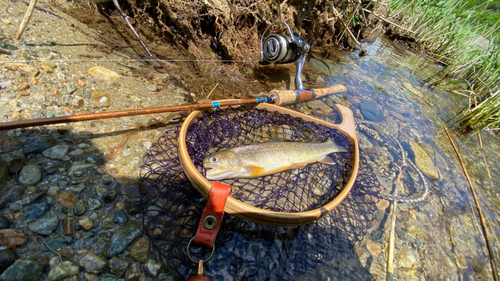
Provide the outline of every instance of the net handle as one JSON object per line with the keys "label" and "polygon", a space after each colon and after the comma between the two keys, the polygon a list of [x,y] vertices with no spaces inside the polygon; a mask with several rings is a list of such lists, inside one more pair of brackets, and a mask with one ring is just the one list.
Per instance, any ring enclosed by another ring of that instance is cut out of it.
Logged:
{"label": "net handle", "polygon": [[[272,111],[277,111],[283,114],[287,114],[320,124],[341,131],[347,135],[352,145],[352,155],[351,160],[352,172],[341,192],[331,201],[319,208],[313,210],[301,212],[277,212],[261,209],[242,202],[230,196],[227,200],[224,212],[234,215],[242,219],[261,224],[277,226],[293,226],[311,223],[332,211],[338,205],[339,205],[348,194],[354,184],[359,168],[359,147],[355,132],[353,115],[351,110],[346,107],[339,105],[336,106],[342,116],[342,123],[338,124],[331,124],[322,120],[288,109],[273,105],[266,104],[265,109]],[[201,111],[193,111],[186,119],[180,128],[178,140],[178,151],[180,162],[186,176],[197,190],[207,199],[212,184],[197,170],[190,157],[187,151],[186,140],[186,135],[189,125],[195,121],[197,117],[201,115]]]}

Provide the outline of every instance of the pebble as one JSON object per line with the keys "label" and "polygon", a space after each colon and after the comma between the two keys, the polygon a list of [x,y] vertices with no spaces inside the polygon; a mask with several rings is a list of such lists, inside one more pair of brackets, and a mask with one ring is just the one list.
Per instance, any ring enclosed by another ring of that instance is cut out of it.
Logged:
{"label": "pebble", "polygon": [[93,220],[88,217],[84,217],[78,221],[79,225],[86,231],[88,231],[94,227],[94,223]]}
{"label": "pebble", "polygon": [[100,78],[104,80],[111,81],[115,80],[119,80],[121,79],[120,75],[113,71],[103,67],[97,66],[93,66],[95,67],[91,67],[88,71],[90,74],[98,78]]}
{"label": "pebble", "polygon": [[128,220],[128,218],[124,210],[118,210],[115,215],[113,220],[115,224],[125,224]]}
{"label": "pebble", "polygon": [[19,178],[20,183],[26,186],[30,185],[34,185],[41,181],[42,176],[42,172],[39,166],[35,165],[27,165],[22,168],[22,169],[20,173]]}
{"label": "pebble", "polygon": [[113,190],[110,190],[104,193],[102,198],[104,203],[107,204],[111,203],[115,200],[117,196],[117,192]]}
{"label": "pebble", "polygon": [[5,216],[1,215],[0,216],[0,230],[4,229],[9,228],[11,223],[10,222]]}
{"label": "pebble", "polygon": [[78,162],[74,162],[72,166],[70,168],[68,172],[68,173],[70,176],[74,176],[74,173],[77,171],[84,171],[95,166],[95,164],[89,164]]}
{"label": "pebble", "polygon": [[19,201],[14,202],[9,205],[9,210],[10,210],[14,212],[16,212],[22,210],[23,206],[22,200],[17,200]]}
{"label": "pebble", "polygon": [[145,271],[150,275],[155,278],[158,274],[158,272],[161,268],[161,264],[156,261],[150,258],[144,266]]}
{"label": "pebble", "polygon": [[56,196],[56,201],[62,206],[66,208],[71,209],[76,205],[78,201],[74,195],[69,191],[63,191]]}
{"label": "pebble", "polygon": [[375,122],[381,122],[383,118],[383,114],[379,106],[375,103],[370,101],[364,100],[358,105],[364,119]]}
{"label": "pebble", "polygon": [[87,272],[97,274],[103,271],[107,264],[106,260],[105,260],[100,256],[93,253],[89,252],[82,258],[80,260],[78,264],[83,267],[84,267]]}
{"label": "pebble", "polygon": [[1,65],[9,70],[18,71],[27,75],[31,76],[35,76],[39,73],[39,69],[36,67],[30,65],[17,63],[5,63]]}
{"label": "pebble", "polygon": [[4,245],[8,247],[6,248],[13,249],[23,247],[27,242],[28,241],[28,237],[25,233],[21,231],[17,231],[13,229],[3,229],[1,230],[0,231],[0,245]]}
{"label": "pebble", "polygon": [[69,146],[64,144],[60,144],[52,147],[42,152],[43,156],[47,157],[47,158],[59,160],[63,158],[68,152],[69,148]]}
{"label": "pebble", "polygon": [[117,255],[124,251],[142,232],[142,223],[135,221],[131,221],[125,225],[115,232],[110,241],[107,241],[102,253],[106,257],[112,257]]}
{"label": "pebble", "polygon": [[102,204],[101,201],[95,198],[89,198],[88,201],[88,205],[89,203],[90,210],[96,210],[100,208],[101,208]]}
{"label": "pebble", "polygon": [[138,263],[133,263],[127,270],[125,276],[125,280],[130,281],[135,280],[139,280],[142,274],[140,266]]}
{"label": "pebble", "polygon": [[[77,183],[79,184],[75,184],[71,185],[70,190],[75,193],[78,194],[82,193],[86,188],[86,184],[84,183]],[[82,171],[79,171],[75,173],[75,175],[76,177],[76,173],[81,172]]]}
{"label": "pebble", "polygon": [[325,116],[333,112],[333,109],[326,104],[318,100],[307,101],[307,106],[316,112],[320,114]]}
{"label": "pebble", "polygon": [[366,246],[368,250],[372,255],[375,258],[379,256],[382,250],[382,245],[379,243],[374,242],[369,239],[367,239],[367,243]]}
{"label": "pebble", "polygon": [[113,257],[109,262],[109,267],[110,271],[118,277],[122,277],[123,275],[126,271],[130,264],[130,262],[128,259],[117,257]]}
{"label": "pebble", "polygon": [[83,150],[78,148],[79,149],[76,149],[70,152],[69,153],[68,155],[72,157],[78,157],[84,155],[84,151]]}
{"label": "pebble", "polygon": [[0,209],[6,208],[5,207],[9,204],[15,202],[22,199],[24,192],[24,188],[20,186],[18,186],[8,189],[4,189],[0,191]]}
{"label": "pebble", "polygon": [[49,210],[50,209],[50,205],[45,202],[41,202],[43,203],[33,204],[26,207],[23,213],[24,217],[29,220],[34,220],[39,218],[46,214]]}
{"label": "pebble", "polygon": [[16,252],[12,249],[2,249],[4,250],[0,250],[0,274],[2,273],[19,258]]}
{"label": "pebble", "polygon": [[65,248],[61,250],[60,253],[62,257],[68,259],[74,256],[74,250],[70,248]]}
{"label": "pebble", "polygon": [[[86,281],[98,281],[99,279],[97,275],[98,274],[96,274],[85,272],[84,275]],[[102,278],[101,281],[103,280]]]}
{"label": "pebble", "polygon": [[415,255],[411,250],[404,248],[403,248],[396,254],[397,258],[396,259],[398,267],[404,269],[412,269],[417,261],[416,257],[415,259]]}
{"label": "pebble", "polygon": [[22,144],[22,142],[17,140],[12,139],[8,137],[2,136],[0,136],[0,153],[5,153],[13,151],[18,149],[21,148]]}
{"label": "pebble", "polygon": [[11,281],[37,280],[39,280],[42,275],[42,269],[39,263],[31,260],[25,259],[18,259],[10,266],[6,269],[0,277],[0,280]]}
{"label": "pebble", "polygon": [[90,94],[91,100],[92,98],[93,103],[99,106],[108,107],[111,105],[110,102],[111,99],[109,94],[105,92],[93,92]]}
{"label": "pebble", "polygon": [[63,261],[53,268],[52,267],[48,275],[48,279],[51,280],[61,280],[78,274],[79,272],[79,267],[72,262],[70,261]]}
{"label": "pebble", "polygon": [[130,256],[140,263],[143,263],[148,259],[150,251],[150,242],[148,238],[146,237],[142,237],[134,244],[130,251]]}
{"label": "pebble", "polygon": [[84,214],[87,210],[87,206],[86,205],[83,201],[79,201],[75,206],[74,205],[73,212],[75,216],[80,216]]}
{"label": "pebble", "polygon": [[60,190],[61,189],[57,186],[50,186],[47,191],[47,195],[51,196],[52,197],[56,197]]}
{"label": "pebble", "polygon": [[59,218],[55,215],[51,214],[39,220],[34,222],[29,225],[29,230],[30,230],[38,234],[44,235],[48,235],[52,233],[57,227],[59,223]]}

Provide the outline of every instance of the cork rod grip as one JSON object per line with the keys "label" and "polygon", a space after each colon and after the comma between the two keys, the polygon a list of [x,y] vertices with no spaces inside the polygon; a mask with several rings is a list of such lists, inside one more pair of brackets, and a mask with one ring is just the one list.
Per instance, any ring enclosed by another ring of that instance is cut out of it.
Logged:
{"label": "cork rod grip", "polygon": [[344,86],[339,84],[335,85],[329,87],[316,89],[305,90],[299,91],[301,90],[273,90],[268,94],[276,96],[276,100],[275,104],[279,105],[291,103],[322,97],[326,95],[335,93],[344,92],[348,89]]}

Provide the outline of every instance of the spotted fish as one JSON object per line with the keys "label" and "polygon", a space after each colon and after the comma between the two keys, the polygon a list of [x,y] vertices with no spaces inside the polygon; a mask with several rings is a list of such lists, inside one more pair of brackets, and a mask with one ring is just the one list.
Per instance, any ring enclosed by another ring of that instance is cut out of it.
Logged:
{"label": "spotted fish", "polygon": [[335,164],[328,155],[335,152],[346,152],[346,149],[337,145],[333,140],[329,139],[325,143],[278,142],[273,140],[263,143],[234,148],[209,155],[204,160],[204,166],[207,171],[205,176],[210,180],[218,180],[234,178],[253,178],[272,174],[291,169],[301,168],[310,163],[318,162],[328,164]]}

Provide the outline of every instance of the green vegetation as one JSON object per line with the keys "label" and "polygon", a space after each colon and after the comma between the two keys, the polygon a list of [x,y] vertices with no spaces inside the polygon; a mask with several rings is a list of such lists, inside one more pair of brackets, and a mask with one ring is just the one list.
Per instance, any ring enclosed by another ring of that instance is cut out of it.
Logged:
{"label": "green vegetation", "polygon": [[429,79],[433,84],[454,83],[458,80],[467,82],[468,88],[466,92],[470,94],[470,105],[462,111],[466,114],[457,121],[462,128],[478,130],[485,128],[500,130],[500,49],[497,43],[500,22],[493,22],[500,14],[497,10],[491,10],[491,7],[500,7],[500,1],[490,1],[478,0],[474,2],[470,0],[446,0],[442,1],[428,0],[415,0],[411,1],[393,0],[388,15],[401,26],[414,32],[410,32],[400,27],[393,27],[393,33],[414,38],[420,49],[446,65],[441,72]]}

